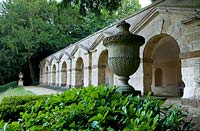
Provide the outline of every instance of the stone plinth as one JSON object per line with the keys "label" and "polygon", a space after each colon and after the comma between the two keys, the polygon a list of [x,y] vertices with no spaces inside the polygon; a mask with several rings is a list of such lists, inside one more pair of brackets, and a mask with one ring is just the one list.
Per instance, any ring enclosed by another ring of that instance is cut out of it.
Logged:
{"label": "stone plinth", "polygon": [[18,82],[18,86],[24,86],[23,81],[24,80],[19,80]]}

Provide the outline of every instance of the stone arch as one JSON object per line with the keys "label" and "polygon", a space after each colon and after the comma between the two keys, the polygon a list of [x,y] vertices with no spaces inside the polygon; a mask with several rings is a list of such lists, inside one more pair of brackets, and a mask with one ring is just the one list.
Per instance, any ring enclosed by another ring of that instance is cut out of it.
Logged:
{"label": "stone arch", "polygon": [[49,74],[49,70],[48,66],[46,66],[45,71],[45,82],[48,86]]}
{"label": "stone arch", "polygon": [[46,61],[45,59],[45,63],[44,66],[49,66],[50,65],[50,61],[47,59]]}
{"label": "stone arch", "polygon": [[107,63],[108,59],[108,50],[103,50],[105,51],[102,51],[99,57],[98,64],[98,85],[106,85],[113,86],[113,74],[109,68]]}
{"label": "stone arch", "polygon": [[55,58],[56,62],[59,62],[59,60],[54,56],[50,59],[49,63],[50,65],[54,63],[52,63]]}
{"label": "stone arch", "polygon": [[83,59],[80,57],[79,57],[76,62],[76,66],[75,71],[76,71],[75,74],[75,85],[76,87],[80,87],[84,86],[84,66]]}
{"label": "stone arch", "polygon": [[64,53],[61,53],[58,58],[59,61],[61,61],[62,57],[63,59]]}
{"label": "stone arch", "polygon": [[153,91],[154,95],[165,96],[179,96],[181,92],[180,89],[182,89],[184,84],[182,80],[181,71],[181,61],[179,57],[180,51],[180,49],[177,42],[172,36],[165,34],[161,34],[159,35],[153,36],[147,43],[145,46],[143,54],[143,61],[144,81],[144,92],[146,95],[149,91]]}
{"label": "stone arch", "polygon": [[71,56],[66,52],[65,51],[63,52],[59,55],[57,60],[60,61],[62,60],[60,59],[64,59],[62,58],[66,56],[66,58],[68,58]]}
{"label": "stone arch", "polygon": [[52,85],[56,85],[56,65],[54,63],[52,70]]}
{"label": "stone arch", "polygon": [[67,82],[67,65],[65,61],[62,63],[61,72],[61,86],[64,87],[66,86]]}

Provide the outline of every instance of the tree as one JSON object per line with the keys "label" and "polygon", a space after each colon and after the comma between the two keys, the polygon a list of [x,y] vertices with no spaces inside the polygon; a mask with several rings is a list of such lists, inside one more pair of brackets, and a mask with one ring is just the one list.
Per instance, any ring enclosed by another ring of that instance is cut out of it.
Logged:
{"label": "tree", "polygon": [[0,62],[2,63],[0,71],[3,76],[8,76],[18,73],[21,68],[24,64],[28,63],[32,80],[35,81],[35,74],[33,70],[33,67],[31,59],[33,59],[36,53],[40,53],[40,52],[48,54],[53,52],[57,49],[64,47],[63,42],[67,42],[67,36],[61,34],[54,24],[54,17],[57,12],[57,6],[55,2],[50,3],[45,0],[10,0],[3,3],[2,15],[0,17],[0,22],[1,26],[0,30],[1,34],[0,43],[2,47],[1,50],[1,56],[2,58]]}
{"label": "tree", "polygon": [[79,5],[79,11],[83,16],[87,15],[87,12],[92,12],[96,14],[97,15],[101,15],[101,11],[102,9],[106,9],[108,12],[112,13],[112,11],[117,10],[120,5],[122,0],[63,0],[61,3],[64,7],[69,5],[73,6],[74,5]]}
{"label": "tree", "polygon": [[[17,74],[21,71],[26,72],[25,75],[30,74],[31,81],[37,81],[39,74],[38,69],[39,61],[47,56],[60,49],[65,47],[69,44],[73,43],[93,33],[119,19],[125,17],[129,14],[136,11],[141,8],[137,0],[69,0],[63,0],[63,2],[59,4],[53,0],[48,1],[46,0],[7,0],[5,3],[4,1],[1,8],[0,23],[0,84],[10,81],[17,78]],[[94,4],[88,3],[89,1]]]}

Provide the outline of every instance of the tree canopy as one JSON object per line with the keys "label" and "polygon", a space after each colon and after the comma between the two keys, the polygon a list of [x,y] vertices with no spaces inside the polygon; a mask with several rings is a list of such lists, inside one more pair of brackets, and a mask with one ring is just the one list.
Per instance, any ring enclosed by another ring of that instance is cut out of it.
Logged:
{"label": "tree canopy", "polygon": [[48,1],[46,0],[8,0],[1,4],[0,27],[0,84],[16,79],[17,79],[17,74],[21,71],[26,72],[25,75],[30,82],[37,81],[39,76],[38,69],[39,61],[52,53],[93,33],[115,21],[120,19],[140,9],[140,4],[139,6],[138,0],[64,0],[60,4],[53,0]]}

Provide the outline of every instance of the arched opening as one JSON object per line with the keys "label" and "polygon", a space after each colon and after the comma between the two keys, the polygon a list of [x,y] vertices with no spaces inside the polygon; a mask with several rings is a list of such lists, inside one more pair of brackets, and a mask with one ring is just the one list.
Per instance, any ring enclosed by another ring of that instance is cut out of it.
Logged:
{"label": "arched opening", "polygon": [[52,85],[56,85],[56,65],[54,63],[52,73]]}
{"label": "arched opening", "polygon": [[83,60],[80,56],[77,60],[76,65],[76,75],[75,73],[76,79],[75,78],[76,82],[76,85],[74,86],[79,87],[85,86],[84,85],[84,65]]}
{"label": "arched opening", "polygon": [[152,37],[146,45],[144,51],[143,67],[144,71],[144,91],[146,95],[149,91],[152,91],[154,95],[161,96],[180,96],[182,93],[183,86],[184,84],[182,80],[181,73],[181,62],[179,57],[180,51],[179,47],[175,39],[168,35],[163,34]]}
{"label": "arched opening", "polygon": [[48,81],[49,77],[48,78],[49,74],[48,67],[46,67],[45,76],[46,76],[46,80],[45,81],[46,85],[48,85]]}
{"label": "arched opening", "polygon": [[108,61],[108,51],[106,50],[104,51],[103,51],[100,55],[98,63],[98,85],[106,85],[113,86],[113,74],[109,68],[107,63]]}
{"label": "arched opening", "polygon": [[66,62],[63,62],[61,71],[62,77],[61,81],[62,79],[61,83],[61,86],[64,87],[66,86],[67,82],[67,66]]}

